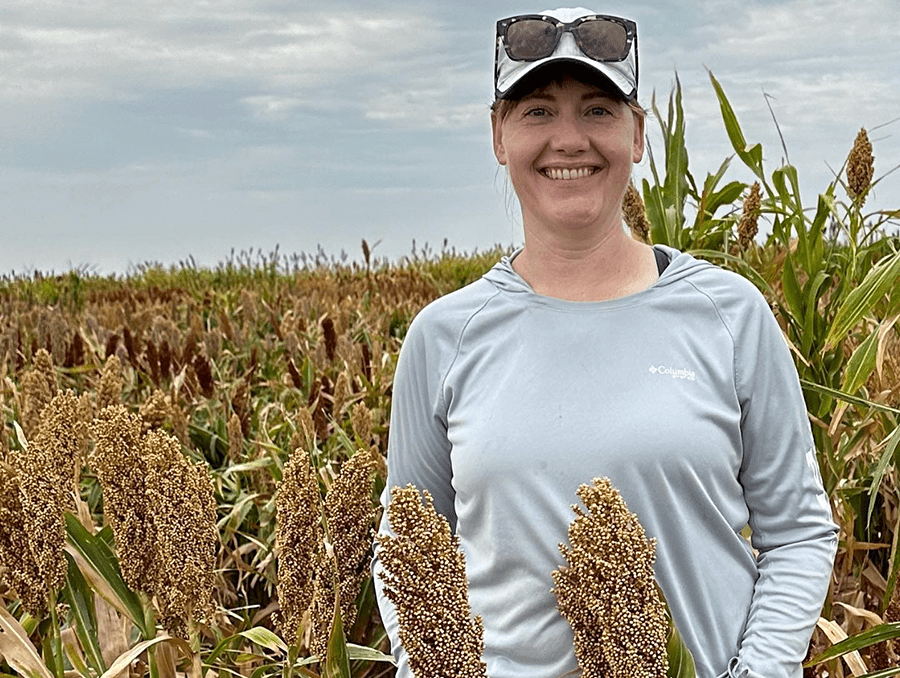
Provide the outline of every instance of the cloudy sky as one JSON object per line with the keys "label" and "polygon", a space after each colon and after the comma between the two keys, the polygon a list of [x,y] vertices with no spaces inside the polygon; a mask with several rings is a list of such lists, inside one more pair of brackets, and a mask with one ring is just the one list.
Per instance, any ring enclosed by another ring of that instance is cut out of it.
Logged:
{"label": "cloudy sky", "polygon": [[[364,0],[1,0],[0,33],[0,273],[84,269],[100,273],[126,272],[146,260],[171,264],[192,256],[199,265],[215,266],[234,250],[313,252],[320,245],[327,253],[359,255],[361,238],[377,244],[374,254],[395,258],[410,252],[413,240],[439,248],[444,240],[463,250],[520,242],[521,230],[509,188],[491,153],[488,111],[491,103],[494,24],[498,18],[547,8],[504,0]],[[769,172],[785,157],[766,100],[771,104],[810,206],[841,165],[860,126],[872,130],[878,176],[900,163],[900,2],[896,0],[614,0],[592,9],[634,18],[639,26],[642,104],[649,106],[653,92],[665,102],[677,72],[683,85],[691,168],[699,181],[731,153],[706,69],[712,69],[734,105],[749,142],[763,142]],[[900,207],[899,171],[882,181],[868,206],[883,209]],[[734,161],[731,177],[749,180]],[[646,160],[635,172],[642,177],[650,172]]]}

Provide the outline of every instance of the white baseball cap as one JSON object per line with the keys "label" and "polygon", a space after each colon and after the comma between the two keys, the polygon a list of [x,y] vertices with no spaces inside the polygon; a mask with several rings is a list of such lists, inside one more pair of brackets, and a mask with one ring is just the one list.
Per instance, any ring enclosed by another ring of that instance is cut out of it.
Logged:
{"label": "white baseball cap", "polygon": [[497,22],[495,66],[495,95],[497,99],[514,98],[525,78],[543,69],[549,64],[557,65],[567,62],[600,74],[612,83],[626,101],[637,100],[638,75],[637,26],[632,20],[599,14],[584,8],[560,8],[535,14],[514,16]]}

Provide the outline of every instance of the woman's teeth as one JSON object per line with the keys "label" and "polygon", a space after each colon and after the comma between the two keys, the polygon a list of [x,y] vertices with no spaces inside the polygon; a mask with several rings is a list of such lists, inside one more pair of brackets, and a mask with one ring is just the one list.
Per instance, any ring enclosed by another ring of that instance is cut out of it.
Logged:
{"label": "woman's teeth", "polygon": [[583,167],[585,168],[570,169],[548,168],[542,171],[544,175],[553,180],[566,180],[583,178],[589,176],[595,172],[595,169],[590,167]]}

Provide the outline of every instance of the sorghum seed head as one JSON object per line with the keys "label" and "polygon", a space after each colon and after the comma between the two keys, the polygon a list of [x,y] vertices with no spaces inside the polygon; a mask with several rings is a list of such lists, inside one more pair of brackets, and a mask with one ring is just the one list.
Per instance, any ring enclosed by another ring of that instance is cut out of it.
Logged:
{"label": "sorghum seed head", "polygon": [[459,547],[459,538],[451,534],[448,521],[434,510],[432,496],[424,490],[424,504],[416,487],[410,485],[405,488],[393,487],[388,512],[389,520],[395,536],[381,535],[377,538],[386,596],[396,605],[400,639],[407,651],[410,667],[417,678],[442,678],[446,676],[486,677],[486,666],[481,657],[483,653],[483,624],[480,617],[471,618],[464,556]]}
{"label": "sorghum seed head", "polygon": [[337,335],[334,322],[331,318],[326,317],[322,320],[321,324],[327,358],[330,362],[334,360],[335,352],[337,345]]}
{"label": "sorghum seed head", "polygon": [[226,430],[228,441],[228,456],[230,460],[235,461],[242,457],[243,444],[244,440],[240,419],[237,413],[233,412],[227,424]]}
{"label": "sorghum seed head", "polygon": [[36,617],[41,618],[47,609],[47,594],[43,577],[30,547],[30,538],[26,527],[27,519],[23,510],[20,492],[19,477],[13,465],[8,463],[0,462],[0,568],[6,568],[2,578],[16,593],[26,610]]}
{"label": "sorghum seed head", "polygon": [[313,416],[308,407],[300,407],[297,412],[296,418],[304,449],[311,449],[316,440],[316,427]]}
{"label": "sorghum seed head", "polygon": [[664,607],[654,580],[655,543],[647,538],[636,516],[629,512],[622,498],[606,478],[594,479],[593,485],[582,485],[576,492],[589,512],[573,505],[576,516],[568,532],[570,546],[559,545],[568,565],[553,571],[559,610],[572,626],[575,640],[575,653],[584,676],[596,678],[666,678],[668,667],[666,644],[668,625]]}
{"label": "sorghum seed head", "polygon": [[216,505],[212,478],[206,465],[194,465],[181,452],[181,445],[177,439],[157,429],[143,436],[141,450],[148,470],[146,482],[148,505],[155,528],[155,559],[153,592],[159,604],[161,621],[170,634],[184,636],[186,623],[203,621],[215,610],[212,596],[218,534],[216,526]]}
{"label": "sorghum seed head", "polygon": [[38,429],[25,450],[16,455],[15,464],[19,487],[19,495],[29,549],[38,568],[44,591],[60,589],[64,583],[67,567],[63,551],[65,540],[64,511],[74,508],[73,496],[81,464],[80,451],[82,446],[77,411],[79,399],[70,391],[57,394],[43,411]]}
{"label": "sorghum seed head", "polygon": [[752,244],[758,231],[758,220],[760,212],[761,201],[760,182],[754,182],[748,194],[743,203],[742,214],[738,226],[738,236],[740,247],[745,250]]}
{"label": "sorghum seed head", "polygon": [[283,636],[289,644],[297,644],[302,619],[313,600],[315,576],[319,564],[323,559],[322,546],[324,534],[322,524],[322,505],[319,487],[307,451],[298,447],[285,465],[282,479],[278,484],[275,497],[276,509],[275,548],[278,559],[278,576],[277,591],[280,608],[277,622]]}
{"label": "sorghum seed head", "polygon": [[101,483],[104,505],[104,519],[112,527],[123,577],[131,589],[151,593],[154,546],[156,539],[155,529],[148,501],[146,485],[147,475],[146,461],[142,455],[140,445],[143,425],[140,417],[127,411],[123,405],[116,405],[101,410],[91,429],[97,442],[90,456],[90,465]]}
{"label": "sorghum seed head", "polygon": [[337,422],[341,420],[343,408],[349,398],[351,389],[349,377],[346,372],[341,372],[336,380],[332,402],[332,418]]}
{"label": "sorghum seed head", "polygon": [[146,428],[162,428],[169,417],[171,408],[166,396],[161,390],[155,389],[148,400],[143,403],[139,409],[140,415],[144,422]]}
{"label": "sorghum seed head", "polygon": [[872,145],[869,140],[866,130],[862,128],[857,135],[847,161],[847,190],[850,197],[855,201],[859,201],[861,205],[870,186],[874,171],[874,161]]}
{"label": "sorghum seed head", "polygon": [[359,402],[351,409],[351,421],[353,429],[362,444],[366,446],[370,445],[373,434],[373,421],[372,414],[364,402]]}
{"label": "sorghum seed head", "polygon": [[97,391],[97,409],[102,410],[109,406],[120,404],[122,399],[122,392],[124,381],[122,375],[122,365],[120,360],[117,355],[113,354],[107,358],[101,374],[100,381]]}
{"label": "sorghum seed head", "polygon": [[630,180],[623,197],[622,205],[623,217],[631,232],[636,239],[642,242],[649,242],[650,232],[650,225],[646,215],[645,206],[639,191]]}
{"label": "sorghum seed head", "polygon": [[34,435],[38,428],[42,411],[47,406],[58,391],[57,379],[50,354],[44,349],[39,349],[35,355],[34,367],[23,375],[22,382],[23,400],[22,425],[28,437]]}

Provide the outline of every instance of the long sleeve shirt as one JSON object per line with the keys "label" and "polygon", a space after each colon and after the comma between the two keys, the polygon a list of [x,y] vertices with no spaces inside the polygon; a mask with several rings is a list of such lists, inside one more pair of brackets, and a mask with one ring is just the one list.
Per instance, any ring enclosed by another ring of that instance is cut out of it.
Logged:
{"label": "long sleeve shirt", "polygon": [[[447,517],[465,552],[471,612],[483,616],[487,673],[492,678],[554,678],[576,668],[571,629],[556,607],[551,572],[563,564],[558,545],[565,541],[578,485],[608,476],[657,545],[655,573],[681,633],[695,658],[699,678],[799,678],[808,643],[826,593],[837,544],[829,501],[823,489],[802,392],[786,343],[764,298],[746,279],[672,249],[658,246],[672,260],[654,285],[638,293],[604,302],[571,302],[536,294],[504,258],[481,279],[428,305],[413,321],[402,346],[394,381],[388,456],[388,480],[382,503],[387,506],[390,488],[411,483],[432,493],[436,509]],[[398,678],[412,676],[398,633],[396,614],[381,590],[377,552],[373,564],[380,607],[398,665]],[[391,533],[386,516],[380,531]],[[751,540],[741,535],[749,524]]]}

